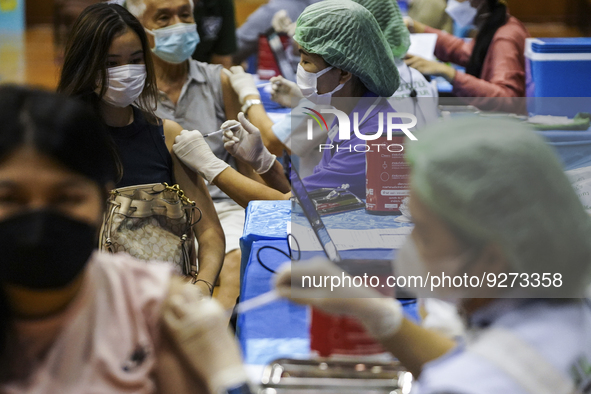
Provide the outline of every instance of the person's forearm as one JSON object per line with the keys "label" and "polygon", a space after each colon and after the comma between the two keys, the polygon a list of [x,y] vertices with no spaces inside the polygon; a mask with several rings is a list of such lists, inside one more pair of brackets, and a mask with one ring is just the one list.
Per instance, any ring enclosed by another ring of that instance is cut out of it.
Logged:
{"label": "person's forearm", "polygon": [[[197,278],[206,281],[208,284],[208,292],[212,290],[216,282],[222,267],[225,254],[225,238],[223,232],[218,231],[216,228],[209,228],[202,232],[197,234],[197,240],[199,244],[198,257],[199,268]],[[199,223],[195,225],[195,229],[199,228]]]}
{"label": "person's forearm", "polygon": [[291,189],[290,185],[285,175],[283,170],[283,166],[276,160],[270,170],[263,174],[260,174],[261,177],[265,182],[268,186],[279,191],[283,193],[290,193]]}
{"label": "person's forearm", "polygon": [[[281,156],[286,148],[273,132],[272,127],[275,123],[269,118],[263,105],[253,105],[248,112],[248,118],[251,123],[260,130],[262,139],[264,144],[271,153],[277,156]],[[246,97],[248,99],[254,97]]]}
{"label": "person's forearm", "polygon": [[386,350],[392,353],[413,375],[416,379],[420,374],[425,364],[442,356],[454,348],[457,344],[453,341],[435,332],[419,326],[405,318],[398,332],[390,337],[379,339]]}
{"label": "person's forearm", "polygon": [[[175,179],[188,198],[194,200],[195,204],[201,211],[201,221],[194,226],[194,232],[197,240],[200,246],[198,252],[199,266],[198,279],[202,279],[214,286],[225,256],[225,237],[212,201],[207,188],[202,178],[197,174],[180,162],[176,154],[172,155]],[[199,288],[207,293],[211,291],[210,286],[202,282],[198,283]]]}
{"label": "person's forearm", "polygon": [[259,183],[264,184],[265,184],[264,180],[262,179],[260,175],[255,172],[251,165],[237,158],[234,158],[236,163],[236,168],[239,173]]}
{"label": "person's forearm", "polygon": [[462,66],[466,66],[471,56],[471,47],[462,39],[444,31],[425,26],[424,28],[424,32],[437,34],[437,41],[434,54],[441,62],[451,62]]}
{"label": "person's forearm", "polygon": [[237,203],[246,209],[249,202],[255,200],[284,200],[289,198],[284,193],[259,183],[242,175],[230,167],[220,173],[212,182]]}

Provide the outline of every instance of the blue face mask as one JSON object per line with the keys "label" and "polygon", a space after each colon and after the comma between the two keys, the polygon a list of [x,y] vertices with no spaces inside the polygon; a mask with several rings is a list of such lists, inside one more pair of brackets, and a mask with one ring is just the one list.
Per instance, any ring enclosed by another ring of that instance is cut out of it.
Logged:
{"label": "blue face mask", "polygon": [[151,50],[154,54],[164,61],[175,64],[181,63],[188,59],[193,53],[200,40],[197,30],[196,24],[179,23],[174,25],[154,30],[145,30],[149,33],[154,36],[155,42],[155,47]]}

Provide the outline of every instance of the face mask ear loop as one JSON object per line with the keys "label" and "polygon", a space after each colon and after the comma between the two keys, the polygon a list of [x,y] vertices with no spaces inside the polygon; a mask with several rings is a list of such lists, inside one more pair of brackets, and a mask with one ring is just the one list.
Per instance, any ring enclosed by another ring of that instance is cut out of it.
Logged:
{"label": "face mask ear loop", "polygon": [[[329,96],[331,97],[337,92],[341,90],[348,81],[344,83],[340,83],[330,92],[319,94],[320,97],[325,97]],[[329,71],[335,68],[334,66],[330,66],[326,68],[315,74],[316,76],[317,81],[319,77],[325,74]]]}
{"label": "face mask ear loop", "polygon": [[149,49],[151,50],[155,48],[156,40],[156,34],[151,30],[144,28],[145,32],[152,36],[154,39],[154,48],[151,48],[150,45],[149,40],[147,43]]}
{"label": "face mask ear loop", "polygon": [[321,77],[322,76],[333,69],[334,69],[334,66],[330,66],[314,74],[316,77],[317,78]]}
{"label": "face mask ear loop", "polygon": [[343,83],[339,83],[339,85],[329,93],[327,94],[333,95],[337,92],[341,90],[346,84],[346,83],[350,82],[353,78],[353,76],[351,76],[351,78],[345,82]]}
{"label": "face mask ear loop", "polygon": [[346,83],[345,81],[345,83],[341,83],[334,89],[332,91],[321,95],[322,96],[330,95],[332,97],[334,94],[342,89]]}

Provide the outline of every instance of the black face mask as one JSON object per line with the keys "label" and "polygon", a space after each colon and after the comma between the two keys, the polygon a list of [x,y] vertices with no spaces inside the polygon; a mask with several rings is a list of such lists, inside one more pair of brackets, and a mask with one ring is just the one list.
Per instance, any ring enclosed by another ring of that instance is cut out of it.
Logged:
{"label": "black face mask", "polygon": [[36,210],[14,216],[0,222],[0,282],[16,285],[32,289],[56,289],[63,288],[74,280],[83,270],[96,244],[96,227],[47,210]]}

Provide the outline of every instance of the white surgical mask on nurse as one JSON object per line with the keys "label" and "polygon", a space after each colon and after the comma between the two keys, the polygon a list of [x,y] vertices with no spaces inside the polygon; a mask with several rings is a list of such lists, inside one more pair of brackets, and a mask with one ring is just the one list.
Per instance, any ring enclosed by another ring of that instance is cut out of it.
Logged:
{"label": "white surgical mask on nurse", "polygon": [[333,94],[342,89],[345,84],[341,83],[334,89],[330,92],[322,94],[318,94],[318,78],[335,68],[330,66],[316,73],[312,73],[305,70],[301,64],[299,64],[297,72],[297,84],[303,95],[311,101],[318,105],[330,105]]}

